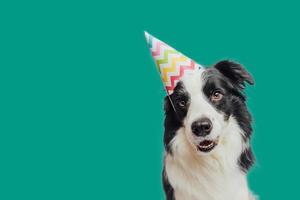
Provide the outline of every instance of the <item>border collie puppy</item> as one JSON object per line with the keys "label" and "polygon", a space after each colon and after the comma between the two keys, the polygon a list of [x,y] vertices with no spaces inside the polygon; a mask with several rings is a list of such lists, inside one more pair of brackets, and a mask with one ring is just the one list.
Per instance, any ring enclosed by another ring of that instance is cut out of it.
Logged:
{"label": "border collie puppy", "polygon": [[163,175],[163,184],[166,197],[167,200],[251,200],[255,199],[248,187],[246,176],[247,172],[254,162],[254,158],[250,144],[250,138],[252,130],[251,125],[251,116],[245,103],[246,99],[244,92],[245,83],[254,84],[253,78],[241,65],[230,61],[221,61],[210,68],[202,69],[196,72],[184,76],[177,84],[172,94],[165,98],[165,120],[164,125],[165,129],[164,136],[165,153]]}

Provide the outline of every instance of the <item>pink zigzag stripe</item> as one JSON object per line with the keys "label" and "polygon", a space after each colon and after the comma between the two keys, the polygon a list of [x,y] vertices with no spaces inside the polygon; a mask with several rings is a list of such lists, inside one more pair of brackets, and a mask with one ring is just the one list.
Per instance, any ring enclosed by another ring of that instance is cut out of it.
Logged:
{"label": "pink zigzag stripe", "polygon": [[161,49],[161,45],[162,46],[165,44],[159,41],[157,41],[157,43],[156,48],[157,46],[156,51],[152,51],[152,56],[156,56],[160,54]]}
{"label": "pink zigzag stripe", "polygon": [[180,67],[180,71],[179,75],[175,76],[172,76],[171,79],[171,86],[166,86],[166,88],[168,92],[173,90],[175,86],[175,81],[182,77],[183,73],[184,75],[185,70],[193,70],[195,67],[195,62],[193,61],[191,61],[191,65],[187,65],[185,66],[181,65]]}

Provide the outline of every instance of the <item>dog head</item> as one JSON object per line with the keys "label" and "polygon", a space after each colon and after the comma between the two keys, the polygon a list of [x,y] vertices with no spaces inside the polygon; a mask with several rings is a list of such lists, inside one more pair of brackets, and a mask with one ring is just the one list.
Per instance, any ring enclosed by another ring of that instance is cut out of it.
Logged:
{"label": "dog head", "polygon": [[251,117],[245,104],[246,99],[243,92],[246,82],[252,85],[254,82],[251,76],[240,64],[229,61],[222,61],[209,68],[200,70],[194,73],[184,76],[176,86],[173,93],[165,98],[165,131],[164,142],[167,150],[171,151],[171,144],[179,129],[183,130],[186,140],[201,154],[206,154],[212,151],[217,146],[220,139],[225,134],[225,130],[229,123],[228,122],[231,116],[235,119],[243,132],[243,137],[245,140],[251,135]]}

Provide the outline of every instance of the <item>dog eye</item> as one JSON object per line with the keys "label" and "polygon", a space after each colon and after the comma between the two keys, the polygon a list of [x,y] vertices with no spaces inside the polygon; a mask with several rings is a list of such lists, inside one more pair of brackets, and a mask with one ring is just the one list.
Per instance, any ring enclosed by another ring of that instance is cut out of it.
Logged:
{"label": "dog eye", "polygon": [[223,94],[219,91],[214,91],[212,95],[211,96],[211,100],[214,101],[218,101],[222,99],[223,98]]}
{"label": "dog eye", "polygon": [[178,106],[183,108],[184,107],[186,106],[186,102],[182,100],[180,101],[178,101],[177,104]]}

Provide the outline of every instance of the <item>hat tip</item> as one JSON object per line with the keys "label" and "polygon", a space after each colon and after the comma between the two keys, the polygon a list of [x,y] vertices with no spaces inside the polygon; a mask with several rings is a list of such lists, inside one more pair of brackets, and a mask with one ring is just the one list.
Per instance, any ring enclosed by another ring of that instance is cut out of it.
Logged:
{"label": "hat tip", "polygon": [[147,31],[144,31],[144,34],[146,38],[149,38],[149,34],[150,35]]}
{"label": "hat tip", "polygon": [[146,31],[144,31],[145,37],[148,44],[149,44],[151,35]]}

